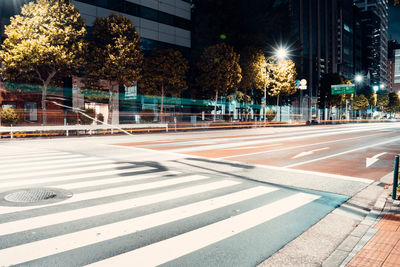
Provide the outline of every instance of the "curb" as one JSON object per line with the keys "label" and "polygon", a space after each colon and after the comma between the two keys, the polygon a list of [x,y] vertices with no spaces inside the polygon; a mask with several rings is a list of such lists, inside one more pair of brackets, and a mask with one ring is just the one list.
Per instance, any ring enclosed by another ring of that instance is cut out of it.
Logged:
{"label": "curb", "polygon": [[374,205],[368,214],[357,226],[351,233],[335,250],[323,263],[322,266],[327,267],[336,267],[338,266],[343,267],[347,265],[354,257],[367,243],[375,234],[378,230],[373,228],[379,221],[390,209],[385,208],[388,196],[388,191],[389,190],[385,189],[378,198]]}

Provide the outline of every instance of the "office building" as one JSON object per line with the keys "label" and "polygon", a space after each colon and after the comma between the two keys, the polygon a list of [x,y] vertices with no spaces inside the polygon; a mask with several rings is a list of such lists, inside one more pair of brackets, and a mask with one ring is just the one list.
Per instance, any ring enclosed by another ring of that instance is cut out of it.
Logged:
{"label": "office building", "polygon": [[338,73],[350,80],[354,79],[354,74],[361,70],[361,56],[360,51],[355,51],[361,47],[361,27],[360,22],[356,23],[358,18],[357,10],[352,1],[344,0],[289,0],[289,6],[297,39],[300,45],[300,49],[296,53],[295,58],[300,78],[306,79],[308,83],[308,89],[305,93],[308,97],[308,106],[311,113],[308,118],[316,116],[317,104],[320,92],[319,91],[320,79],[327,73]]}
{"label": "office building", "polygon": [[[129,18],[135,26],[142,40],[142,45],[144,50],[150,50],[156,48],[173,48],[178,49],[187,54],[191,46],[191,5],[189,0],[173,0],[167,1],[153,0],[79,0],[79,1],[71,0],[71,3],[77,7],[84,18],[89,29],[89,31],[96,17],[103,17],[107,16],[112,12],[123,15]],[[30,1],[26,0],[14,0],[12,1],[0,1],[0,36],[4,37],[3,33],[4,25],[9,24],[9,18],[14,15],[19,13],[21,6]]]}
{"label": "office building", "polygon": [[355,5],[361,9],[361,22],[363,26],[363,68],[370,74],[371,80],[371,84],[375,85],[379,85],[383,84],[386,88],[388,81],[388,35],[388,0],[354,0]]}
{"label": "office building", "polygon": [[[387,89],[390,93],[391,92],[395,91],[394,85],[395,73],[396,53],[396,50],[400,49],[400,44],[395,40],[391,40],[389,41],[388,42],[388,61],[387,82]],[[399,80],[397,87],[396,85],[397,88],[396,92],[399,88],[400,82]],[[398,58],[397,59],[397,63],[399,64],[400,62],[400,58]],[[400,68],[397,75],[398,75],[400,80]],[[397,53],[397,57],[399,57],[400,53],[398,51]]]}

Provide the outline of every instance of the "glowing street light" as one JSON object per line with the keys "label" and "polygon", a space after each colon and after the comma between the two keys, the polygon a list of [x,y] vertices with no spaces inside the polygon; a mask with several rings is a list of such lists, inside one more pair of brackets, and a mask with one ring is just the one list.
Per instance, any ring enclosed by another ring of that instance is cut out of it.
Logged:
{"label": "glowing street light", "polygon": [[379,86],[375,85],[373,87],[374,92],[377,92],[379,90]]}
{"label": "glowing street light", "polygon": [[287,49],[283,47],[279,47],[279,48],[275,50],[275,54],[276,58],[281,60],[287,58],[288,56],[288,49]]}
{"label": "glowing street light", "polygon": [[380,89],[384,89],[385,87],[385,85],[384,84],[380,84]]}
{"label": "glowing street light", "polygon": [[355,82],[357,83],[361,83],[363,80],[363,76],[359,74],[358,73],[355,77]]}

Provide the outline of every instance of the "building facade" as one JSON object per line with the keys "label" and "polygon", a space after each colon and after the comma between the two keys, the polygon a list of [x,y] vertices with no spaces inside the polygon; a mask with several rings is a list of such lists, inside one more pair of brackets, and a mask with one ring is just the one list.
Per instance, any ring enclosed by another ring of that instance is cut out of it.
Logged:
{"label": "building facade", "polygon": [[[142,46],[144,50],[150,50],[156,48],[171,48],[178,49],[187,54],[191,46],[191,7],[190,0],[114,0],[78,0],[80,1],[71,0],[71,3],[78,8],[83,18],[85,18],[89,31],[96,17],[103,17],[107,16],[112,12],[123,15],[129,18],[135,26],[142,40]],[[5,25],[9,24],[10,17],[20,12],[20,7],[30,0],[14,0],[12,1],[0,1],[0,36],[4,37],[3,30]]]}
{"label": "building facade", "polygon": [[[131,20],[140,36],[142,48],[145,52],[157,48],[172,48],[181,51],[185,56],[189,56],[191,45],[191,5],[190,0],[78,0],[69,0],[77,8],[84,19],[89,33],[91,30],[96,17],[105,17],[113,12],[117,14],[125,16]],[[26,93],[18,95],[11,94],[8,90],[6,96],[2,102],[0,98],[0,106],[9,106],[27,113],[40,113],[41,106],[40,101],[40,94],[35,94],[35,97],[31,97]],[[137,93],[137,86],[125,88],[125,92],[120,91],[120,112],[130,114],[129,116],[122,116],[120,120],[130,122],[135,119],[132,114],[140,109],[137,103],[141,101]],[[0,37],[4,40],[4,26],[10,24],[10,17],[20,13],[21,7],[32,0],[14,0],[10,1],[0,1]],[[82,108],[82,105],[77,105],[75,100],[83,99],[76,84],[68,82],[63,84],[68,90],[58,93],[72,99],[72,102],[67,99],[64,105]],[[31,116],[25,121],[40,123],[41,116]],[[151,105],[156,109],[157,103]],[[57,118],[62,118],[58,113]]]}
{"label": "building facade", "polygon": [[393,72],[392,78],[392,82],[391,80],[392,86],[389,92],[399,93],[400,91],[400,48],[396,48],[398,49],[394,49],[393,53],[392,68],[392,74]]}
{"label": "building facade", "polygon": [[[395,72],[396,54],[396,50],[400,49],[400,44],[395,40],[391,40],[389,41],[388,42],[388,61],[387,84],[387,88],[388,92],[397,92],[399,89],[400,81],[398,81],[396,87],[394,83],[395,79]],[[400,75],[400,68],[397,74],[399,77]],[[398,63],[400,63],[399,60],[400,58],[397,58]],[[399,57],[400,53],[398,53],[397,57]]]}
{"label": "building facade", "polygon": [[355,5],[361,9],[361,22],[363,26],[363,68],[367,70],[370,75],[372,85],[382,85],[386,87],[388,82],[388,26],[388,0],[354,0]]}
{"label": "building facade", "polygon": [[355,73],[361,72],[361,61],[362,57],[360,49],[362,45],[361,38],[362,34],[361,29],[361,24],[358,20],[359,16],[358,9],[354,6],[352,1],[346,0],[289,0],[289,6],[298,42],[300,46],[295,56],[296,63],[300,78],[306,79],[308,83],[308,89],[304,94],[309,98],[307,106],[309,107],[311,113],[308,117],[315,117],[319,95],[320,81],[324,74],[329,73],[339,73],[351,81],[354,77]]}

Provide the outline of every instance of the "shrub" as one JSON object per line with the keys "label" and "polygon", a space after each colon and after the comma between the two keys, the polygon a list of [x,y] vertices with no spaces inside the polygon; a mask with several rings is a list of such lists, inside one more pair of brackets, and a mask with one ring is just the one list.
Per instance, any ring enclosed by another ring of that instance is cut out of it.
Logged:
{"label": "shrub", "polygon": [[20,115],[15,109],[11,108],[3,108],[0,114],[2,123],[11,124],[17,124],[20,120],[21,122],[21,117]]}
{"label": "shrub", "polygon": [[272,110],[273,109],[268,109],[266,112],[266,117],[268,121],[272,121],[275,117],[276,115],[276,111]]}
{"label": "shrub", "polygon": [[145,122],[151,122],[153,121],[155,117],[153,109],[143,109],[141,112],[141,119]]}
{"label": "shrub", "polygon": [[96,123],[101,124],[100,122],[104,122],[104,115],[102,113],[98,113],[100,114],[97,114],[97,118],[98,122]]}
{"label": "shrub", "polygon": [[[67,124],[69,125],[73,125],[77,124],[77,113],[70,111],[68,112],[67,113]],[[88,125],[92,124],[93,120],[93,119],[87,117],[80,113],[79,114],[79,118],[80,124],[84,125]],[[89,116],[93,118],[95,117],[95,110],[90,108],[88,109],[84,109],[82,112]]]}
{"label": "shrub", "polygon": [[84,109],[83,112],[84,113],[90,117],[92,118],[89,118],[80,113],[79,116],[81,125],[88,125],[92,124],[93,120],[93,119],[95,116],[95,110],[91,108],[87,108],[89,109]]}
{"label": "shrub", "polygon": [[74,112],[68,111],[70,112],[67,112],[66,116],[66,120],[68,125],[75,125],[77,122],[77,117],[75,112]]}

